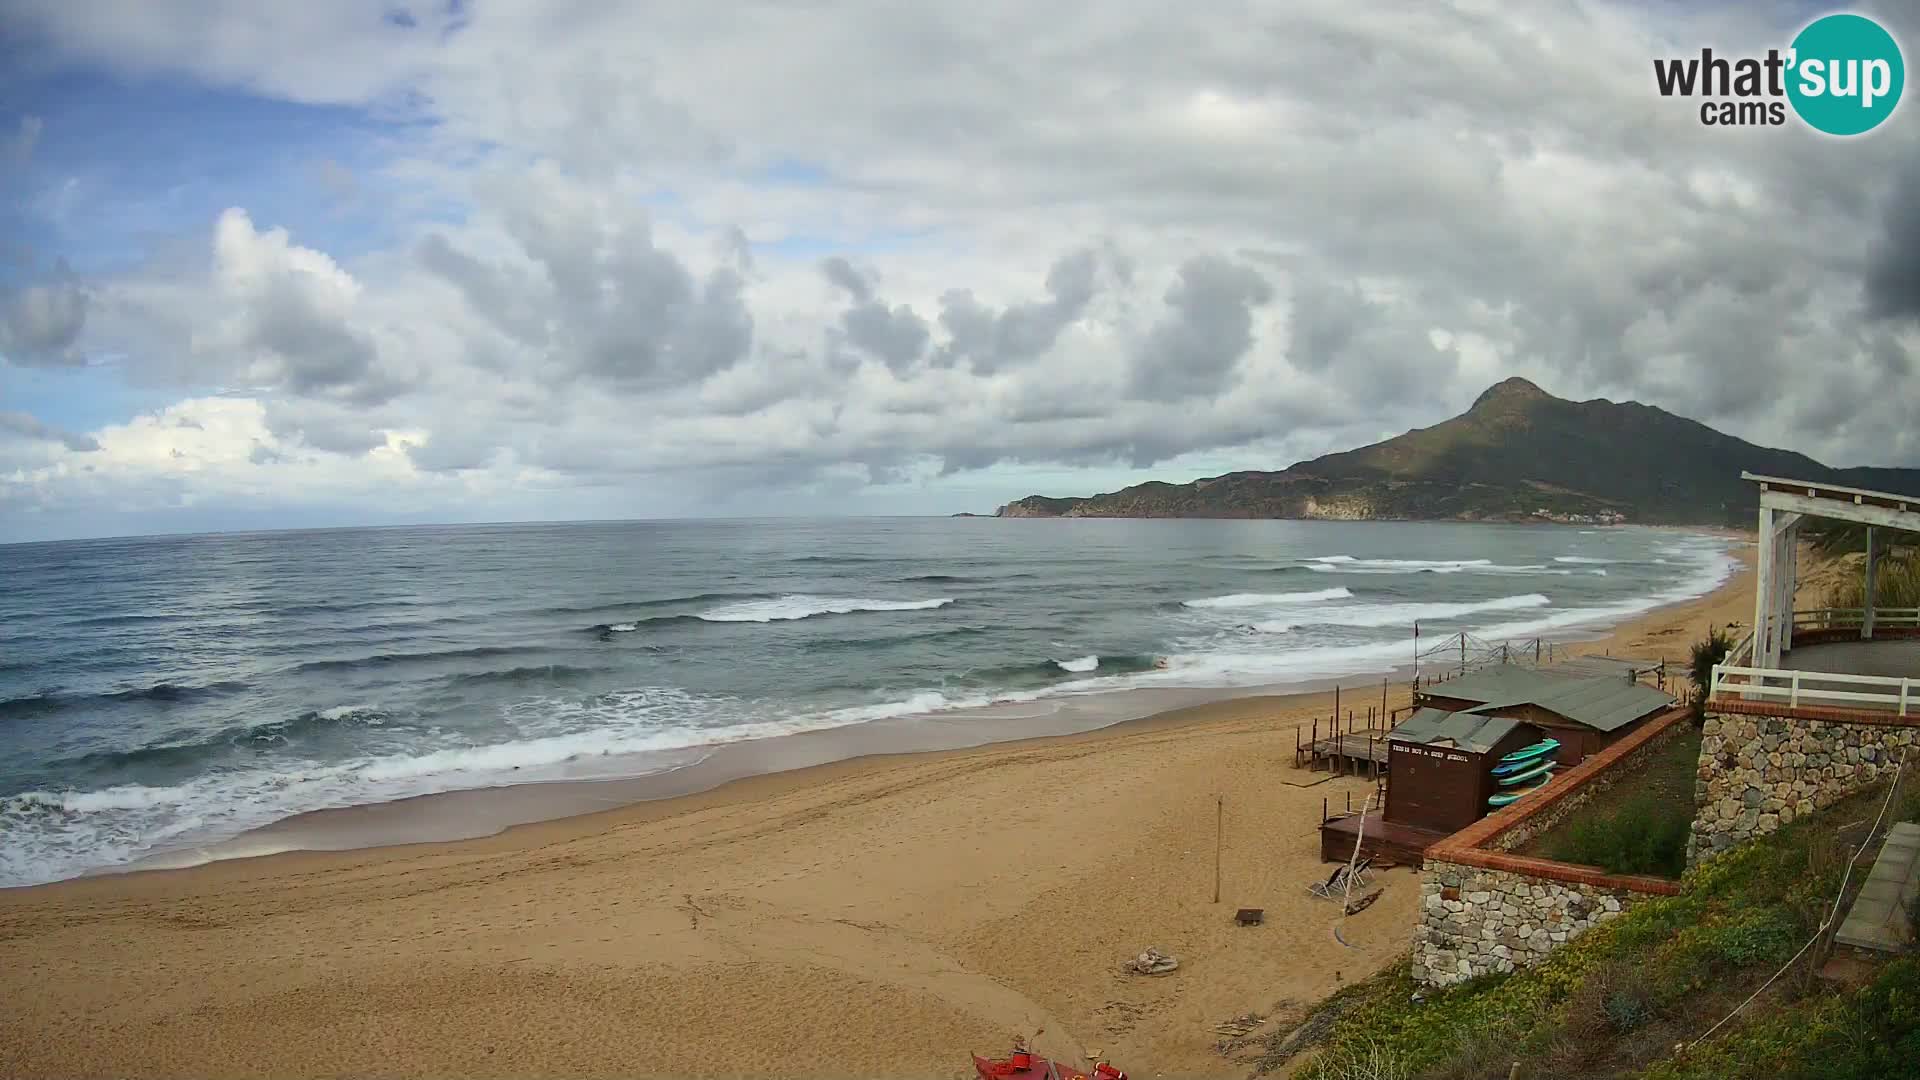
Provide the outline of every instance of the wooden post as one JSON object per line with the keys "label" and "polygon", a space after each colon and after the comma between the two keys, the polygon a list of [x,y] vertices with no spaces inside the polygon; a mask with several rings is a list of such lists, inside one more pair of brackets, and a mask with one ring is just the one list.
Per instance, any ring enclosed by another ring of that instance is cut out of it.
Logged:
{"label": "wooden post", "polygon": [[1460,671],[1463,675],[1466,670],[1466,635],[1464,631],[1459,634],[1460,654]]}
{"label": "wooden post", "polygon": [[1221,856],[1223,825],[1223,813],[1224,799],[1223,795],[1216,795],[1216,835],[1215,884],[1213,900],[1216,904],[1220,902],[1221,862]]}
{"label": "wooden post", "polygon": [[1382,717],[1385,717],[1388,709],[1388,677],[1383,677],[1382,687],[1381,710]]}
{"label": "wooden post", "polygon": [[1541,639],[1536,637],[1534,652],[1534,660],[1537,666],[1540,660],[1541,646]]}

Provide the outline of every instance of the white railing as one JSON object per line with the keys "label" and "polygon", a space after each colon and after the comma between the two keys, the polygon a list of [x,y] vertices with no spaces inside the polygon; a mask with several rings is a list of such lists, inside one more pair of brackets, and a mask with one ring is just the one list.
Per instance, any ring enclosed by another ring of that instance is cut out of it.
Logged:
{"label": "white railing", "polygon": [[[1920,704],[1920,679],[1757,668],[1721,664],[1714,667],[1712,695],[1782,701],[1791,707],[1807,704],[1869,705],[1879,708],[1891,707],[1901,716],[1908,716],[1910,704]],[[1845,687],[1881,687],[1880,691],[1833,689],[1824,683]]]}
{"label": "white railing", "polygon": [[[1767,668],[1749,666],[1754,656],[1754,635],[1750,631],[1732,645],[1724,661],[1713,668],[1710,697],[1774,700],[1795,707],[1804,704],[1891,709],[1901,716],[1908,716],[1910,708],[1920,707],[1920,679]],[[1824,608],[1792,612],[1794,632],[1829,629],[1859,629],[1865,625],[1865,610]],[[1920,608],[1875,608],[1873,622],[1875,629],[1920,626]]]}
{"label": "white railing", "polygon": [[[1858,608],[1824,608],[1792,612],[1793,626],[1796,631],[1839,628],[1844,629],[1863,627],[1865,621],[1865,610]],[[1875,627],[1909,627],[1920,626],[1920,607],[1890,608],[1875,607],[1873,623]]]}

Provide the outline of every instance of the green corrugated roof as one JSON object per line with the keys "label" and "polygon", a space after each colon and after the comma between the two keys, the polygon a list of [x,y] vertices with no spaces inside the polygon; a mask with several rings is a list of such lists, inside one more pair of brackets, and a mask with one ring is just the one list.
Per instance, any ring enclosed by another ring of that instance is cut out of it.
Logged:
{"label": "green corrugated roof", "polygon": [[1647,685],[1627,682],[1623,679],[1595,678],[1568,682],[1563,689],[1534,699],[1531,703],[1600,731],[1610,732],[1651,714],[1672,706],[1677,700],[1673,695]]}
{"label": "green corrugated roof", "polygon": [[1449,743],[1458,748],[1476,753],[1488,753],[1523,721],[1464,712],[1450,713],[1436,708],[1422,708],[1396,726],[1388,736],[1388,740],[1429,745]]}
{"label": "green corrugated roof", "polygon": [[1505,707],[1532,704],[1599,731],[1610,732],[1676,703],[1676,697],[1649,685],[1630,683],[1623,677],[1579,676],[1504,664],[1422,689],[1425,694],[1476,702],[1471,711],[1478,713]]}

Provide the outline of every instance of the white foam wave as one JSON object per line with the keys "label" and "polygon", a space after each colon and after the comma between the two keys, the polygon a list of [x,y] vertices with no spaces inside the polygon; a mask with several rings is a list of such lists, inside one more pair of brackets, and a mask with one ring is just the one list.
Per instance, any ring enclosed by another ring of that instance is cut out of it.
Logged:
{"label": "white foam wave", "polygon": [[1593,568],[1588,571],[1589,574],[1604,577],[1609,575],[1608,571],[1604,568]]}
{"label": "white foam wave", "polygon": [[1364,628],[1371,627],[1410,626],[1416,621],[1458,619],[1469,615],[1547,606],[1551,601],[1543,594],[1532,593],[1483,600],[1448,603],[1399,603],[1358,605],[1342,607],[1315,608],[1299,617],[1298,622]]}
{"label": "white foam wave", "polygon": [[1259,607],[1281,604],[1310,603],[1352,597],[1351,591],[1344,587],[1321,590],[1283,593],[1241,593],[1184,601],[1183,606],[1196,609],[1227,609]]}
{"label": "white foam wave", "polygon": [[821,597],[802,594],[792,594],[774,599],[742,601],[717,607],[699,614],[697,618],[712,622],[766,622],[796,620],[826,614],[845,614],[864,611],[878,612],[928,610],[942,607],[953,602],[953,597],[916,600],[899,600]]}
{"label": "white foam wave", "polygon": [[1068,660],[1056,661],[1057,666],[1065,671],[1078,673],[1092,671],[1099,667],[1099,657],[1095,654],[1082,657]]}
{"label": "white foam wave", "polygon": [[1573,555],[1575,556],[1556,556],[1553,561],[1563,563],[1596,565],[1611,564],[1617,561],[1610,559]]}
{"label": "white foam wave", "polygon": [[629,622],[627,623],[610,624],[607,628],[610,632],[633,632],[637,630],[637,624]]}
{"label": "white foam wave", "polygon": [[1362,575],[1398,575],[1424,573],[1445,574],[1465,573],[1522,575],[1531,574],[1565,575],[1571,571],[1550,568],[1545,564],[1496,564],[1487,559],[1467,560],[1418,560],[1384,559],[1355,560],[1350,557],[1342,562],[1309,561],[1304,568],[1317,572]]}
{"label": "white foam wave", "polygon": [[422,794],[545,780],[625,777],[690,764],[721,744],[772,738],[902,716],[990,704],[992,696],[950,697],[931,691],[872,705],[770,717],[748,703],[659,687],[646,687],[579,700],[536,699],[516,703],[505,710],[513,738],[490,744],[455,744],[325,764],[311,760],[279,759],[255,769],[202,775],[172,786],[125,784],[88,791],[30,791],[0,798],[0,885],[36,884],[135,861],[156,852],[219,841],[289,816],[323,809],[384,802]]}

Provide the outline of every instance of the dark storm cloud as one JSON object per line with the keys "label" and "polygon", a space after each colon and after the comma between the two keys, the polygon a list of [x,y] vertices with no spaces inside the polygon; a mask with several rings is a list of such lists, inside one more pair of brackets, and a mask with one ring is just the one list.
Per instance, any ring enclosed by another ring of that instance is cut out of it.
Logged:
{"label": "dark storm cloud", "polygon": [[823,274],[831,284],[849,293],[856,303],[866,303],[872,299],[872,286],[866,277],[856,270],[845,257],[833,256],[822,261],[821,268]]}
{"label": "dark storm cloud", "polygon": [[91,437],[65,431],[48,425],[34,417],[22,412],[0,412],[0,431],[37,441],[56,442],[75,452],[92,452],[100,450],[100,444]]}
{"label": "dark storm cloud", "polygon": [[1880,234],[1871,253],[1864,280],[1865,298],[1868,312],[1877,318],[1920,318],[1920,160],[1904,172],[1895,185],[1881,224]]}
{"label": "dark storm cloud", "polygon": [[848,341],[880,359],[894,372],[903,372],[911,368],[924,351],[930,337],[927,323],[907,305],[897,305],[891,308],[879,301],[869,301],[855,306],[843,314],[841,329]]}
{"label": "dark storm cloud", "polygon": [[987,374],[1032,360],[1052,349],[1064,329],[1082,316],[1096,292],[1098,261],[1092,250],[1079,250],[1055,261],[1046,278],[1047,300],[1014,305],[998,313],[978,302],[969,289],[950,290],[942,296],[940,321],[950,340],[940,348],[934,362],[944,366],[965,358],[976,373]]}
{"label": "dark storm cloud", "polygon": [[1397,310],[1395,306],[1367,298],[1355,284],[1336,284],[1308,272],[1297,273],[1291,282],[1289,363],[1296,369],[1320,376],[1350,392],[1380,402],[1407,401],[1429,394],[1432,387],[1447,385],[1457,372],[1457,354],[1434,346],[1421,313]]}
{"label": "dark storm cloud", "polygon": [[0,353],[16,366],[80,366],[86,360],[75,346],[85,326],[89,308],[89,295],[61,264],[56,280],[31,285],[0,301],[4,306],[4,315],[0,319]]}
{"label": "dark storm cloud", "polygon": [[1170,311],[1148,334],[1133,361],[1133,388],[1136,395],[1147,398],[1182,398],[1214,395],[1227,388],[1234,367],[1253,344],[1252,310],[1273,300],[1273,289],[1264,277],[1247,266],[1216,255],[1202,255],[1186,260],[1164,299]]}
{"label": "dark storm cloud", "polygon": [[[857,269],[844,257],[834,256],[821,261],[820,270],[830,284],[848,294],[853,304],[841,315],[838,328],[829,337],[830,349],[843,341],[880,360],[897,373],[911,369],[924,353],[931,336],[927,322],[908,305],[890,305],[877,296],[875,280]],[[836,366],[847,371],[856,360],[842,354]]]}
{"label": "dark storm cloud", "polygon": [[300,396],[336,397],[362,404],[376,404],[390,399],[399,389],[374,371],[378,351],[369,337],[318,307],[296,278],[285,276],[276,277],[253,304],[250,312],[252,323],[244,346],[273,355],[278,386]]}
{"label": "dark storm cloud", "polygon": [[356,457],[387,442],[385,433],[370,426],[363,414],[317,403],[268,402],[265,409],[264,425],[277,440],[301,443],[316,450]]}
{"label": "dark storm cloud", "polygon": [[[506,229],[529,258],[541,267],[547,282],[524,307],[510,299],[499,307],[516,315],[501,325],[523,339],[543,333],[534,329],[545,311],[545,356],[565,369],[632,387],[653,390],[692,383],[740,362],[751,350],[755,323],[745,301],[745,279],[732,267],[717,268],[700,280],[675,254],[657,246],[645,221],[611,222],[592,206],[545,202],[527,194],[505,208]],[[516,286],[447,247],[428,249],[441,274],[459,285],[476,309]]]}
{"label": "dark storm cloud", "polygon": [[547,342],[547,322],[536,305],[531,281],[524,275],[513,275],[457,249],[440,233],[432,233],[422,240],[416,253],[422,265],[458,288],[474,311],[512,337],[528,345],[539,346]]}

